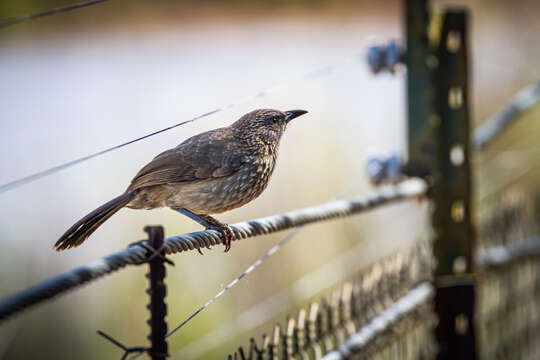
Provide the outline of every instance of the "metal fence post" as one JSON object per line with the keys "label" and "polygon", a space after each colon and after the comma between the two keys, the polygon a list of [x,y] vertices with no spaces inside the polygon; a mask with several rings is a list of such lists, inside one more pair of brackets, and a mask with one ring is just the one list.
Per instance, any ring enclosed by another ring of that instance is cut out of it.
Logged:
{"label": "metal fence post", "polygon": [[436,294],[435,309],[439,319],[436,331],[438,346],[437,359],[476,359],[476,353],[473,320],[475,302],[472,275],[472,250],[474,234],[471,216],[471,171],[469,158],[470,130],[468,98],[467,27],[466,11],[460,10],[450,10],[440,14],[429,14],[427,0],[404,0],[407,47],[406,61],[407,65],[409,160],[406,168],[409,175],[425,177],[432,184],[430,196],[433,201],[432,221],[434,233],[434,254],[437,260],[435,275]]}
{"label": "metal fence post", "polygon": [[433,175],[434,183],[432,194],[435,206],[433,214],[433,226],[435,233],[435,244],[434,249],[438,264],[436,270],[437,293],[435,302],[439,320],[436,332],[439,348],[438,359],[476,359],[474,328],[475,289],[472,277],[473,263],[473,247],[474,235],[471,206],[472,196],[470,156],[470,124],[468,90],[467,13],[463,10],[447,10],[443,15],[437,50],[438,66],[436,80],[437,84],[436,109],[441,121],[437,133],[437,160]]}
{"label": "metal fence post", "polygon": [[167,331],[167,324],[165,320],[167,309],[164,299],[166,295],[166,286],[164,280],[166,271],[162,256],[165,256],[165,251],[162,247],[164,243],[164,232],[162,226],[147,226],[144,230],[148,233],[150,247],[159,252],[154,255],[150,254],[149,267],[149,272],[146,276],[149,280],[150,286],[147,292],[150,297],[150,302],[148,306],[151,316],[148,322],[151,328],[151,332],[148,338],[152,342],[149,351],[152,360],[160,360],[165,359],[168,355],[168,345],[165,338]]}
{"label": "metal fence post", "polygon": [[428,37],[429,17],[427,0],[403,0],[404,17],[406,40],[406,48],[405,61],[407,69],[407,99],[408,137],[408,160],[406,171],[409,176],[427,177],[434,165],[435,157],[435,132],[433,115],[435,84],[433,80],[434,60]]}

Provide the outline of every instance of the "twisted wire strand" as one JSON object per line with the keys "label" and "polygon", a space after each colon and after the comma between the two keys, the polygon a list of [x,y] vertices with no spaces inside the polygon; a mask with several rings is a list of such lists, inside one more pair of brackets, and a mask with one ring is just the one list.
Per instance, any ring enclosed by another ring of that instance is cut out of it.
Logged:
{"label": "twisted wire strand", "polygon": [[[425,184],[422,180],[413,179],[394,186],[383,187],[366,195],[346,200],[334,200],[323,204],[305,208],[231,225],[232,230],[235,236],[233,242],[250,237],[264,235],[310,223],[319,222],[340,217],[348,216],[391,202],[421,195],[425,192]],[[196,249],[202,249],[207,246],[222,244],[221,233],[215,230],[208,230],[168,237],[165,241],[166,250],[167,254]]]}
{"label": "twisted wire strand", "polygon": [[0,28],[4,28],[13,25],[26,21],[42,17],[64,12],[70,11],[89,6],[105,2],[110,0],[90,0],[77,3],[55,8],[43,11],[12,17],[3,19],[0,19]]}
{"label": "twisted wire strand", "polygon": [[336,349],[328,352],[323,358],[323,360],[338,360],[349,359],[352,355],[364,350],[362,349],[380,334],[390,329],[390,327],[402,318],[414,311],[420,306],[433,298],[435,294],[435,290],[432,284],[424,282],[408,292],[380,314],[369,321],[370,322],[361,328]]}
{"label": "twisted wire strand", "polygon": [[[308,207],[285,213],[234,224],[231,227],[235,235],[235,240],[244,239],[331,219],[354,215],[387,204],[424,195],[427,187],[423,181],[412,179],[397,185],[383,187],[365,195],[347,200],[335,200],[316,206]],[[145,262],[148,252],[140,246],[132,246],[107,256],[92,263],[71,270],[5,298],[0,301],[0,322],[28,308],[60,295],[81,285],[129,265],[136,265]],[[169,237],[165,239],[165,247],[168,254],[203,248],[209,245],[216,245],[222,242],[220,233],[213,230],[201,231]]]}
{"label": "twisted wire strand", "polygon": [[483,267],[500,267],[523,258],[530,258],[540,256],[540,236],[533,236],[522,241],[522,242],[500,246],[495,246],[477,250],[475,256],[476,264]]}
{"label": "twisted wire strand", "polygon": [[[429,261],[425,253],[418,250],[420,245],[428,242],[420,241],[406,250],[401,249],[368,264],[358,261],[358,254],[365,250],[365,243],[361,242],[335,257],[325,264],[298,278],[291,284],[245,310],[233,320],[225,323],[184,345],[170,357],[174,359],[196,359],[201,358],[211,350],[236,338],[238,332],[247,333],[285,312],[294,304],[304,302],[323,292],[333,288],[337,284],[343,284],[355,274],[361,273],[365,274],[377,264],[383,263],[399,254],[405,254],[406,261],[410,262],[409,268],[416,268],[418,264],[413,264],[413,251],[419,259]],[[408,287],[409,281],[402,279],[400,284]],[[426,278],[418,278],[418,284]],[[429,273],[423,270],[418,273]]]}
{"label": "twisted wire strand", "polygon": [[520,91],[506,104],[487,120],[478,128],[473,133],[472,145],[475,150],[483,150],[499,135],[524,113],[540,101],[540,79]]}
{"label": "twisted wire strand", "polygon": [[63,170],[119,149],[162,133],[187,124],[236,107],[248,103],[257,99],[265,97],[289,87],[296,82],[305,81],[329,75],[344,63],[362,57],[363,53],[346,56],[340,61],[332,65],[325,65],[288,80],[280,85],[276,85],[257,92],[221,107],[212,110],[164,128],[152,132],[131,140],[61,164],[37,172],[0,185],[0,194],[36,181],[40,179],[54,174]]}
{"label": "twisted wire strand", "polygon": [[[272,255],[276,253],[280,248],[288,242],[301,230],[303,226],[298,226],[269,250],[264,255],[258,259],[243,272],[229,283],[226,287],[221,290],[203,305],[185,319],[172,330],[165,335],[165,339],[171,336],[178,331],[185,325],[226,292],[238,283],[242,278],[246,276]],[[141,356],[149,350],[147,349],[142,349],[128,360],[134,360]]]}

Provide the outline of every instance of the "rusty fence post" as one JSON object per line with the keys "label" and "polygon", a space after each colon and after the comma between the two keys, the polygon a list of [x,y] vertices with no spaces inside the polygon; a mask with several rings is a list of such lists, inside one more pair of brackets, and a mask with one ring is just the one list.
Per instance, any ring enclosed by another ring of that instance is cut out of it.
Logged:
{"label": "rusty fence post", "polygon": [[151,343],[151,347],[148,351],[153,360],[160,360],[165,359],[168,355],[168,345],[165,337],[167,333],[167,324],[165,320],[167,309],[165,302],[166,290],[166,286],[164,281],[166,274],[165,265],[163,259],[165,251],[162,247],[164,243],[164,232],[162,226],[147,226],[144,230],[148,233],[149,239],[149,245],[158,253],[150,254],[149,267],[149,272],[146,276],[149,280],[150,287],[147,291],[150,297],[150,302],[148,306],[151,315],[148,323],[151,329],[149,339]]}

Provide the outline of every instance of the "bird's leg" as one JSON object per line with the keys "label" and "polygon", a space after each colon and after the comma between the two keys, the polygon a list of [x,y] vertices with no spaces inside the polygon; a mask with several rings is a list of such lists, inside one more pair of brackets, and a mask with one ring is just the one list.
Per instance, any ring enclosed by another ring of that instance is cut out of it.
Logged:
{"label": "bird's leg", "polygon": [[[223,236],[223,240],[225,247],[225,252],[228,252],[230,250],[232,239],[234,238],[234,234],[232,230],[228,224],[223,223],[216,219],[208,215],[198,215],[188,210],[180,207],[177,211],[197,222],[203,226],[208,229],[216,230],[222,232]],[[211,246],[206,246],[209,248]],[[200,248],[199,251],[201,253]]]}
{"label": "bird's leg", "polygon": [[200,215],[202,219],[204,219],[208,225],[206,229],[213,229],[222,232],[223,236],[223,242],[225,246],[225,252],[229,251],[231,247],[231,243],[234,237],[234,234],[232,230],[229,225],[218,220],[211,216],[207,215]]}

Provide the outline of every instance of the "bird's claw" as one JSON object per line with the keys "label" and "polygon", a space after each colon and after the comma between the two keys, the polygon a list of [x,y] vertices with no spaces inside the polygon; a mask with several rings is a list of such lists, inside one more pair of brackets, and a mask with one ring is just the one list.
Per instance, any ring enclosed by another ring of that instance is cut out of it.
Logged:
{"label": "bird's claw", "polygon": [[[180,208],[176,210],[202,225],[208,230],[214,230],[220,232],[222,235],[222,241],[225,246],[225,252],[229,251],[231,247],[231,243],[235,236],[233,231],[227,223],[223,223],[209,215],[205,214],[196,214],[184,208]],[[197,248],[198,252],[202,255],[201,247]],[[210,245],[208,243],[206,248],[210,249]]]}
{"label": "bird's claw", "polygon": [[234,234],[232,230],[228,224],[224,224],[222,223],[218,225],[217,224],[207,228],[208,229],[210,229],[218,231],[222,234],[223,243],[225,246],[225,251],[223,252],[227,252],[230,250],[232,241],[234,237]]}
{"label": "bird's claw", "polygon": [[232,241],[234,237],[234,234],[232,230],[229,225],[225,225],[224,228],[224,242],[225,248],[224,252],[228,252],[230,250]]}

